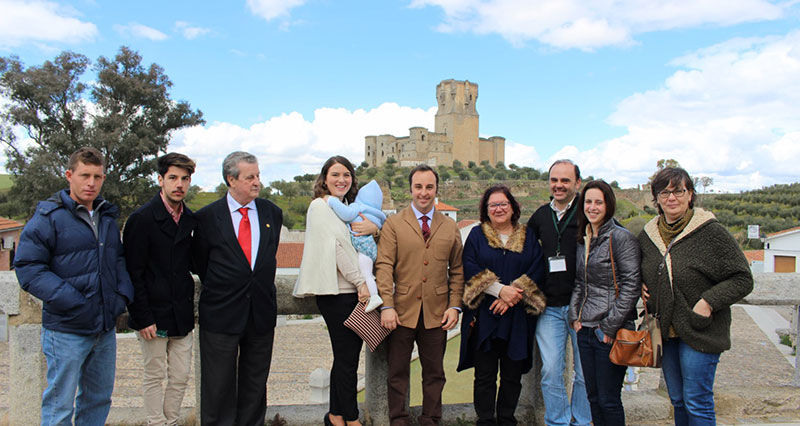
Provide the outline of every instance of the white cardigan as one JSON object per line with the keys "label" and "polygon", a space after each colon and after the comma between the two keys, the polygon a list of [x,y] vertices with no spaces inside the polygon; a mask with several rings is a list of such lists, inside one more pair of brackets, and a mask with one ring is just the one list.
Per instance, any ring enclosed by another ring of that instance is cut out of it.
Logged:
{"label": "white cardigan", "polygon": [[332,295],[339,294],[338,274],[336,258],[336,242],[340,243],[353,265],[358,265],[357,254],[352,244],[349,230],[345,224],[333,211],[323,197],[313,199],[307,211],[305,241],[300,271],[292,295],[299,298],[317,295]]}

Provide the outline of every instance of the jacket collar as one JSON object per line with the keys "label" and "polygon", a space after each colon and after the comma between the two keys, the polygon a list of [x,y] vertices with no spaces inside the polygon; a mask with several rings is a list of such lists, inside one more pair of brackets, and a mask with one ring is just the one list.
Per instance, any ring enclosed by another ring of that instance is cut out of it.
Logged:
{"label": "jacket collar", "polygon": [[[53,194],[39,206],[39,211],[46,215],[59,208],[64,208],[76,215],[76,210],[78,205],[70,196],[69,189],[64,189]],[[98,214],[110,216],[115,219],[119,216],[119,208],[115,205],[110,203],[99,196],[94,200],[93,205],[94,209]]]}
{"label": "jacket collar", "polygon": [[524,247],[526,232],[526,225],[522,224],[517,225],[508,239],[506,245],[503,245],[502,241],[497,233],[488,221],[481,224],[481,228],[487,240],[490,247],[497,249],[503,249],[518,253],[522,253]]}
{"label": "jacket collar", "polygon": [[[694,209],[694,213],[689,223],[680,234],[675,237],[673,245],[677,243],[707,223],[713,220],[716,220],[714,214],[701,208],[695,207]],[[662,255],[666,253],[666,246],[663,241],[658,230],[658,222],[659,216],[656,216],[647,223],[644,228],[645,233],[659,250]]]}

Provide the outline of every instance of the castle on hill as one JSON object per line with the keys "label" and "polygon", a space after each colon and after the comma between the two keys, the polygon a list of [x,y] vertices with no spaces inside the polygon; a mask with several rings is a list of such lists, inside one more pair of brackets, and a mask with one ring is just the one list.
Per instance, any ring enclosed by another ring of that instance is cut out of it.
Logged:
{"label": "castle on hill", "polygon": [[500,161],[504,161],[505,138],[497,136],[486,138],[479,138],[479,116],[476,109],[476,104],[478,93],[478,84],[450,79],[439,83],[436,88],[438,108],[435,118],[435,127],[434,131],[421,127],[413,127],[409,129],[409,136],[399,137],[392,135],[365,136],[365,160],[370,167],[383,166],[389,158],[394,158],[401,167],[413,166],[423,163],[433,166],[452,166],[454,160],[459,160],[465,167],[471,160],[477,164],[486,161],[493,165]]}

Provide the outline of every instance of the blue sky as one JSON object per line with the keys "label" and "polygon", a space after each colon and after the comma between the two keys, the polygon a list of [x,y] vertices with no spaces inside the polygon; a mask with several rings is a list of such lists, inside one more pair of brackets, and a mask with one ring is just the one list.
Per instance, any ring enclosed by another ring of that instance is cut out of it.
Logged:
{"label": "blue sky", "polygon": [[578,162],[584,173],[629,186],[646,182],[659,158],[675,158],[694,175],[712,176],[717,191],[734,191],[799,180],[800,144],[800,6],[797,1],[741,0],[594,0],[389,0],[385,1],[249,0],[222,2],[192,1],[34,1],[0,0],[0,56],[18,55],[26,65],[36,65],[68,49],[90,57],[111,56],[124,44],[139,52],[147,63],[161,64],[173,83],[172,98],[186,100],[204,113],[207,125],[177,132],[169,148],[189,154],[199,162],[195,183],[211,188],[220,182],[220,162],[229,151],[243,149],[258,155],[264,182],[317,171],[327,156],[343,153],[356,163],[363,160],[363,137],[372,134],[407,135],[409,126],[433,127],[436,84],[444,79],[468,80],[479,84],[480,135],[506,137],[506,162],[546,169],[555,158],[570,157]]}

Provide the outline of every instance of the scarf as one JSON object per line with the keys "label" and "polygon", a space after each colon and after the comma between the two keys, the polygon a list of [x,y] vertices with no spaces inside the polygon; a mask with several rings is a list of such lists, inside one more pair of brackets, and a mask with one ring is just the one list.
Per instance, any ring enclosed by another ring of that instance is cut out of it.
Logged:
{"label": "scarf", "polygon": [[668,246],[672,240],[682,232],[690,222],[694,212],[692,208],[689,208],[682,218],[673,224],[667,224],[664,214],[660,215],[657,224],[659,233],[665,245]]}

